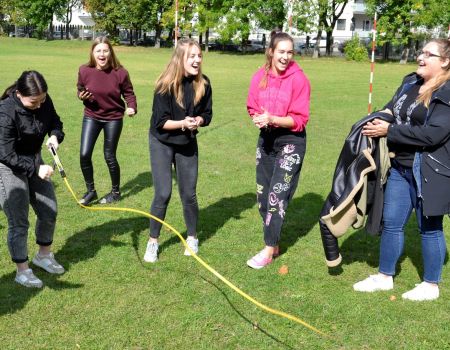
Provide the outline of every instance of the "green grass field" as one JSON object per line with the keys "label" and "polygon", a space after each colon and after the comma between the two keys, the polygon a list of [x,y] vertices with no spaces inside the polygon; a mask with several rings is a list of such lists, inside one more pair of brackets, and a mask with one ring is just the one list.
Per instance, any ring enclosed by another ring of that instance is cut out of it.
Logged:
{"label": "green grass field", "polygon": [[[63,276],[56,277],[34,269],[46,286],[41,290],[25,289],[14,282],[15,271],[6,246],[7,223],[4,214],[0,212],[0,349],[450,349],[450,267],[445,264],[440,298],[433,302],[417,303],[402,301],[401,294],[419,282],[423,271],[419,236],[414,219],[408,225],[405,253],[401,260],[393,291],[370,294],[353,292],[351,284],[377,271],[379,238],[369,237],[362,231],[349,232],[339,240],[344,261],[341,268],[330,272],[326,266],[317,220],[322,204],[330,189],[335,164],[344,139],[352,124],[367,113],[369,64],[324,58],[318,60],[296,57],[312,83],[311,117],[307,128],[308,145],[298,190],[288,210],[281,241],[282,256],[267,268],[257,271],[247,268],[245,261],[262,247],[262,226],[256,206],[254,153],[258,133],[246,114],[245,101],[251,75],[265,61],[262,55],[233,55],[210,52],[204,56],[204,71],[212,82],[214,115],[212,124],[199,132],[200,174],[198,183],[200,256],[237,286],[264,304],[299,317],[330,336],[325,338],[293,322],[264,312],[234,292],[191,258],[183,256],[183,246],[169,230],[162,233],[160,261],[153,265],[142,261],[148,235],[148,219],[130,213],[86,211],[78,208],[58,174],[53,177],[60,207],[54,246],[57,258],[68,270]],[[39,41],[28,39],[0,39],[0,89],[6,88],[26,69],[36,69],[45,75],[52,98],[65,125],[66,139],[58,151],[69,181],[79,196],[85,191],[79,164],[79,144],[83,107],[76,97],[77,68],[88,60],[90,42]],[[117,205],[148,211],[153,195],[147,139],[154,83],[170,57],[171,50],[163,49],[116,47],[116,54],[130,73],[138,100],[138,116],[125,120],[118,155],[122,170],[123,200]],[[374,108],[381,108],[390,98],[404,75],[414,70],[415,65],[376,64],[374,86]],[[110,190],[110,181],[102,153],[100,138],[94,153],[97,188],[101,196]],[[184,223],[176,183],[166,221],[184,233]],[[34,218],[32,214],[29,241],[30,256],[35,255]],[[282,264],[288,266],[289,274],[277,273]],[[449,223],[446,217],[445,226],[449,240]]]}

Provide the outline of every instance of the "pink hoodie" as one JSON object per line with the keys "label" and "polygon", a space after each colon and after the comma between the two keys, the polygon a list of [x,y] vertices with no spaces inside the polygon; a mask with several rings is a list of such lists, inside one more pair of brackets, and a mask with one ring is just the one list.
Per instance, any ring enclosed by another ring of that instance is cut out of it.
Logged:
{"label": "pink hoodie", "polygon": [[248,112],[251,117],[255,114],[262,114],[265,110],[275,116],[284,117],[288,116],[292,117],[294,121],[294,125],[290,131],[298,132],[304,130],[309,118],[310,92],[310,83],[306,76],[295,61],[291,61],[286,69],[282,74],[278,76],[269,71],[267,79],[267,86],[264,90],[258,86],[263,77],[264,73],[264,67],[258,70],[254,75],[251,81],[247,101],[247,108]]}

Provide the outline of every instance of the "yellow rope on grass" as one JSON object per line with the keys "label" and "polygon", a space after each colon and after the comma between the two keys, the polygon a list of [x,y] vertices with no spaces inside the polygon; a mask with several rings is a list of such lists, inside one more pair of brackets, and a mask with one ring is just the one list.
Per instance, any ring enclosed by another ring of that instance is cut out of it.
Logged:
{"label": "yellow rope on grass", "polygon": [[178,230],[177,230],[169,224],[147,212],[131,208],[121,207],[90,207],[79,203],[77,198],[67,179],[67,177],[55,149],[51,146],[51,151],[56,165],[64,181],[67,188],[79,206],[85,209],[93,211],[118,211],[135,213],[152,219],[157,221],[166,227],[171,231],[176,234],[184,246],[197,261],[199,263],[223,282],[229,287],[243,297],[261,309],[272,314],[291,320],[323,336],[328,337],[328,335],[299,318],[284,312],[268,307],[255,299],[237,287],[210,266],[194,252],[190,248]]}

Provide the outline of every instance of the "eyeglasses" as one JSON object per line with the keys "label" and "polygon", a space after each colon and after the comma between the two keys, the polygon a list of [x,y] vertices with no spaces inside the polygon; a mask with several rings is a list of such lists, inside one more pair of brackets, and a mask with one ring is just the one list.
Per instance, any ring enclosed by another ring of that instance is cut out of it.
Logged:
{"label": "eyeglasses", "polygon": [[417,51],[418,56],[423,55],[424,58],[437,57],[443,57],[440,55],[431,53],[428,51],[419,50],[418,53]]}

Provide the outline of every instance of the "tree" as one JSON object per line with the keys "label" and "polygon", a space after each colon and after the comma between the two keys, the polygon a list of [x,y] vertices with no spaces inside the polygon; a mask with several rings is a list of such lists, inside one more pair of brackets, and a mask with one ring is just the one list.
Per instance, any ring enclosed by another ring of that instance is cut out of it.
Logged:
{"label": "tree", "polygon": [[[65,25],[65,38],[69,40],[69,27],[72,20],[72,18],[73,10],[81,6],[81,0],[61,0],[57,9],[56,10],[56,15],[58,19],[62,21]],[[62,30],[61,32],[61,40],[62,38]]]}
{"label": "tree", "polygon": [[378,15],[378,32],[380,33],[378,42],[381,44],[391,43],[399,45],[405,45],[400,63],[406,63],[412,43],[417,37],[418,29],[422,28],[429,29],[450,23],[450,14],[448,10],[450,5],[450,0],[407,0],[403,1],[389,0],[384,1],[378,0],[367,0],[367,15],[373,15],[376,11]]}
{"label": "tree", "polygon": [[348,0],[307,0],[301,1],[299,0],[294,3],[294,12],[298,20],[296,27],[299,30],[307,33],[317,28],[316,44],[314,50],[314,57],[317,58],[320,52],[320,48],[319,44],[322,36],[322,32],[326,31],[326,54],[331,56],[333,41],[332,34],[338,19],[339,19],[348,3]]}
{"label": "tree", "polygon": [[20,13],[25,19],[27,23],[29,23],[35,27],[38,39],[42,39],[43,38],[46,31],[47,31],[48,38],[52,36],[52,32],[51,27],[54,13],[55,13],[59,5],[59,0],[16,0],[17,13]]}

